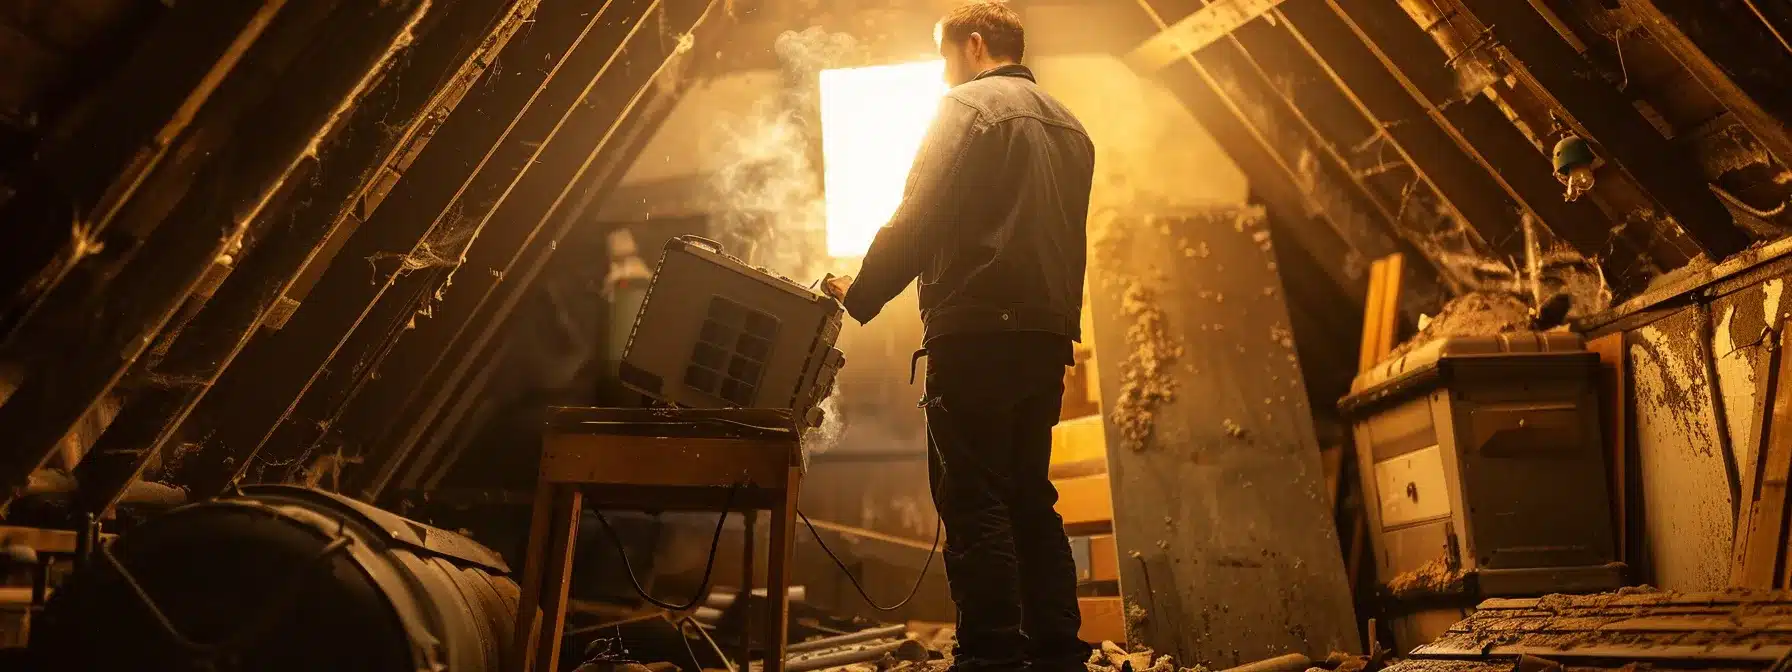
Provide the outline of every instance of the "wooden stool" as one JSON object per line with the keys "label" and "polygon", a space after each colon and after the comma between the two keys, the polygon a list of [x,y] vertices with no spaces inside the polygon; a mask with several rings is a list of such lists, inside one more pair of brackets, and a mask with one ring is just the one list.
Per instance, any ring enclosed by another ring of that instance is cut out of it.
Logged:
{"label": "wooden stool", "polygon": [[[550,410],[522,580],[512,672],[553,672],[558,666],[573,555],[581,508],[659,511],[771,512],[766,612],[763,617],[764,672],[782,672],[787,635],[789,573],[801,470],[800,431],[787,410],[755,409],[712,410],[559,408]],[[750,594],[753,577],[749,570],[743,578],[742,595]],[[744,560],[750,570],[752,556]]]}

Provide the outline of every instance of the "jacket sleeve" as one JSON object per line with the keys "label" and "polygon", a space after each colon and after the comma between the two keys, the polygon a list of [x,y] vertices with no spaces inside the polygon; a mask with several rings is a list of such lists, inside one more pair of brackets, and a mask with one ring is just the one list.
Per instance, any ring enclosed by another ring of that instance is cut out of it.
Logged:
{"label": "jacket sleeve", "polygon": [[861,323],[869,322],[892,299],[920,274],[938,250],[950,240],[957,198],[962,198],[958,175],[977,131],[978,114],[974,108],[947,95],[923,139],[909,173],[902,201],[888,223],[878,231],[843,302],[848,314]]}

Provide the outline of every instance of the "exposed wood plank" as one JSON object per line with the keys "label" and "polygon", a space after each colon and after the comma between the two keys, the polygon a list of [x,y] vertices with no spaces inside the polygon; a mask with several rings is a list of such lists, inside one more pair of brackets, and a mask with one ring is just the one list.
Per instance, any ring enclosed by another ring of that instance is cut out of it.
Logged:
{"label": "exposed wood plank", "polygon": [[[1753,616],[1730,614],[1655,615],[1635,617],[1592,616],[1588,617],[1563,617],[1551,614],[1521,619],[1502,619],[1501,633],[1518,633],[1637,632],[1792,632],[1792,620],[1783,615],[1769,616]],[[1464,626],[1461,631],[1470,630]]]}
{"label": "exposed wood plank", "polygon": [[[184,325],[174,343],[141,375],[166,380],[196,381],[189,385],[151,386],[138,391],[77,467],[78,508],[103,518],[142,471],[176,436],[178,428],[255,333],[264,316],[291,290],[298,275],[319,254],[318,246],[340,232],[352,229],[358,210],[389,184],[368,174],[398,174],[430,138],[511,38],[534,15],[535,0],[481,0],[453,4],[412,31],[412,46],[403,62],[394,68],[350,114],[341,148],[324,156],[317,179],[306,181],[292,199],[297,205],[280,213],[285,225],[273,227],[242,256],[241,269],[206,302],[205,309]],[[448,82],[440,88],[415,86],[416,81]]]}
{"label": "exposed wood plank", "polygon": [[[76,551],[76,533],[68,530],[0,525],[0,546],[17,544],[32,548],[39,553],[71,554]],[[112,535],[102,535],[103,542],[111,539]]]}
{"label": "exposed wood plank", "polygon": [[1490,31],[1516,71],[1583,130],[1599,155],[1640,183],[1707,256],[1718,261],[1749,246],[1749,240],[1714,194],[1710,192],[1683,151],[1666,140],[1621,93],[1594,72],[1591,65],[1567,43],[1531,4],[1504,0],[1461,0],[1462,5]]}
{"label": "exposed wood plank", "polygon": [[[1477,282],[1462,267],[1445,264],[1440,257],[1422,255],[1421,250],[1435,246],[1437,234],[1455,229],[1461,217],[1438,200],[1428,184],[1381,177],[1386,170],[1411,171],[1397,156],[1377,167],[1355,159],[1353,147],[1379,130],[1335,87],[1313,85],[1289,86],[1288,81],[1304,82],[1325,77],[1311,59],[1302,59],[1289,52],[1300,47],[1286,41],[1252,52],[1236,34],[1216,43],[1196,57],[1197,71],[1264,133],[1275,138],[1287,161],[1296,166],[1304,187],[1314,194],[1326,193],[1326,200],[1354,200],[1379,221],[1378,234],[1391,236],[1392,247],[1377,251],[1359,247],[1358,251],[1369,258],[1402,251],[1430,268],[1455,291]],[[1169,16],[1181,15],[1200,5],[1198,0],[1140,0],[1142,5]],[[1475,255],[1491,256],[1480,236],[1470,230],[1455,232],[1450,239]],[[1241,28],[1241,34],[1257,26],[1277,34],[1267,23]]]}
{"label": "exposed wood plank", "polygon": [[[148,234],[122,256],[86,258],[73,270],[81,280],[63,283],[47,295],[40,315],[20,327],[18,350],[7,355],[31,360],[31,371],[0,411],[0,432],[9,437],[10,451],[0,453],[0,488],[23,487],[30,472],[41,466],[71,429],[109,394],[197,290],[214,263],[273,223],[264,214],[314,171],[322,155],[341,149],[336,139],[349,115],[342,114],[367,96],[370,82],[408,48],[411,31],[429,11],[430,4],[334,10],[334,2],[301,4],[308,13],[274,23],[267,51],[254,50],[265,70],[226,78],[219,90],[231,103],[215,100],[200,111],[194,123],[201,129],[178,142],[167,162],[145,177],[142,196],[122,204],[118,227]],[[242,138],[223,151],[227,137]],[[218,235],[193,235],[195,230],[217,231]]]}
{"label": "exposed wood plank", "polygon": [[1099,458],[1063,463],[1055,463],[1050,466],[1048,473],[1049,478],[1054,481],[1107,474],[1107,464],[1105,454]]}
{"label": "exposed wood plank", "polygon": [[1106,449],[1102,418],[1099,414],[1059,422],[1052,430],[1052,445],[1051,464],[1055,466],[1093,460],[1106,460]]}
{"label": "exposed wood plank", "polygon": [[[1319,3],[1290,3],[1274,11],[1287,31],[1356,109],[1380,129],[1390,159],[1397,157],[1412,167],[1419,179],[1435,193],[1445,207],[1456,213],[1486,241],[1492,252],[1514,260],[1524,258],[1523,222],[1519,206],[1509,201],[1503,185],[1495,179],[1496,168],[1464,149],[1472,149],[1439,124],[1440,116],[1432,115],[1338,15]],[[1540,162],[1526,167],[1535,171]]]}
{"label": "exposed wood plank", "polygon": [[1624,0],[1623,6],[1644,25],[1705,89],[1720,101],[1742,127],[1755,136],[1782,165],[1792,166],[1792,136],[1783,120],[1768,109],[1792,110],[1792,90],[1785,86],[1783,77],[1792,73],[1792,54],[1779,47],[1769,27],[1748,19],[1732,0],[1693,2],[1653,0]]}
{"label": "exposed wood plank", "polygon": [[[1498,618],[1503,623],[1523,623],[1527,621],[1534,625],[1546,619],[1553,619],[1567,624],[1576,619],[1596,619],[1603,623],[1611,623],[1631,618],[1640,613],[1653,617],[1685,616],[1702,618],[1719,617],[1727,621],[1734,621],[1740,604],[1707,604],[1702,605],[1672,605],[1622,608],[1618,610],[1597,608],[1554,607],[1550,608],[1485,610],[1486,614],[1478,613],[1453,627],[1455,631],[1471,631],[1475,628],[1470,621],[1477,618]],[[1748,616],[1785,618],[1792,615],[1792,604],[1780,603],[1748,603]],[[1545,625],[1543,629],[1554,627]]]}
{"label": "exposed wood plank", "polygon": [[[120,69],[70,109],[32,150],[38,187],[26,186],[6,202],[9,226],[0,249],[0,288],[15,292],[29,281],[46,289],[25,298],[25,305],[6,305],[5,317],[0,317],[0,334],[17,325],[4,323],[35,311],[54,285],[61,282],[82,258],[74,231],[63,223],[69,203],[85,209],[82,234],[104,235],[121,204],[145,184],[145,176],[173,154],[177,143],[201,117],[200,111],[218,99],[229,102],[230,92],[220,93],[221,86],[287,7],[285,0],[270,0],[211,6],[195,3],[175,4],[138,43],[135,50],[141,57],[123,59]],[[11,68],[26,66],[22,59],[0,59]],[[110,113],[128,106],[132,114]]]}
{"label": "exposed wood plank", "polygon": [[0,608],[31,605],[33,589],[28,586],[0,586]]}
{"label": "exposed wood plank", "polygon": [[[1251,180],[1252,202],[1264,204],[1274,222],[1289,233],[1281,245],[1307,252],[1331,281],[1345,292],[1353,306],[1362,300],[1360,271],[1354,259],[1381,256],[1402,249],[1402,242],[1388,235],[1388,220],[1337,178],[1323,163],[1315,168],[1302,163],[1302,153],[1311,147],[1296,136],[1262,92],[1254,91],[1224,64],[1208,62],[1207,54],[1184,58],[1187,67],[1173,66],[1162,70],[1157,77],[1190,111]],[[1168,25],[1150,0],[1138,0],[1146,23],[1129,29],[1157,31]],[[1437,277],[1428,266],[1417,275],[1418,293],[1434,297],[1440,294]],[[1417,302],[1402,309],[1413,314],[1428,307]]]}
{"label": "exposed wood plank", "polygon": [[1576,596],[1554,596],[1547,598],[1494,598],[1485,600],[1476,606],[1477,612],[1538,609],[1546,607],[1553,610],[1569,609],[1624,610],[1639,607],[1653,607],[1683,605],[1711,606],[1716,605],[1792,605],[1792,593],[1751,590],[1717,592],[1641,592]]}
{"label": "exposed wood plank", "polygon": [[1203,8],[1187,16],[1154,35],[1125,56],[1124,60],[1134,69],[1145,74],[1155,72],[1199,51],[1240,27],[1272,10],[1285,0],[1215,0]]}
{"label": "exposed wood plank", "polygon": [[1639,249],[1624,235],[1611,233],[1621,228],[1590,199],[1563,200],[1561,184],[1544,168],[1549,160],[1488,98],[1480,96],[1464,99],[1443,50],[1395,4],[1378,0],[1326,0],[1331,9],[1384,68],[1461,150],[1488,169],[1491,176],[1515,201],[1544,224],[1554,235],[1588,257],[1600,259],[1608,281],[1622,295],[1632,294],[1647,285],[1647,266],[1642,263]]}
{"label": "exposed wood plank", "polygon": [[[345,431],[371,437],[386,462],[407,458],[480,367],[478,363],[503,344],[500,332],[553,257],[556,249],[615,187],[694,80],[696,69],[709,61],[679,47],[680,40],[661,39],[664,34],[680,34],[697,43],[721,45],[734,23],[732,5],[722,0],[682,0],[647,4],[616,53],[580,95],[584,103],[570,112],[594,114],[582,129],[574,116],[560,122],[573,131],[565,135],[558,160],[553,152],[540,154],[540,164],[562,163],[567,172],[525,175],[480,225],[479,243],[466,250],[465,266],[500,269],[498,274],[482,274],[468,287],[449,293],[435,308],[456,318],[428,320],[406,337],[413,344],[393,352],[363,389],[347,388],[355,403],[329,417]],[[271,451],[307,450],[327,438],[311,423],[288,419],[268,441]]]}
{"label": "exposed wood plank", "polygon": [[1104,474],[1053,481],[1060,497],[1055,507],[1067,526],[1075,526],[1112,521],[1114,514],[1110,493],[1109,476]]}
{"label": "exposed wood plank", "polygon": [[1112,534],[1089,536],[1090,568],[1091,581],[1115,581],[1119,580],[1118,556],[1116,543]]}
{"label": "exposed wood plank", "polygon": [[1386,264],[1378,260],[1371,264],[1362,334],[1360,340],[1358,373],[1366,371],[1378,363],[1384,352],[1379,346],[1379,325],[1386,320],[1382,315],[1385,303],[1383,299],[1388,281]]}
{"label": "exposed wood plank", "polygon": [[1122,644],[1126,644],[1125,611],[1121,598],[1117,597],[1083,597],[1078,600],[1079,611],[1082,619],[1082,626],[1078,634],[1081,639],[1091,642],[1100,642],[1107,641]]}
{"label": "exposed wood plank", "polygon": [[1063,383],[1064,389],[1061,399],[1060,420],[1065,421],[1100,413],[1099,403],[1091,391],[1089,380],[1093,378],[1092,370],[1093,358],[1079,351],[1077,357],[1080,361],[1066,369]]}
{"label": "exposed wood plank", "polygon": [[[1792,357],[1782,357],[1772,393],[1772,410],[1765,428],[1767,443],[1761,459],[1759,494],[1748,522],[1747,547],[1743,556],[1740,576],[1732,576],[1734,585],[1749,588],[1773,588],[1783,566],[1786,547],[1786,532],[1788,481],[1792,476],[1792,388],[1792,373],[1786,369],[1792,365]],[[1779,349],[1792,348],[1792,330],[1782,330]]]}
{"label": "exposed wood plank", "polygon": [[[1371,288],[1367,299],[1361,339],[1361,357],[1358,373],[1367,372],[1387,357],[1395,346],[1399,323],[1399,317],[1396,309],[1403,284],[1403,255],[1395,254],[1371,262]],[[1369,515],[1359,508],[1348,513],[1350,519],[1345,523],[1351,537],[1345,549],[1346,575],[1350,586],[1360,586],[1363,579],[1364,567],[1372,556],[1372,545],[1369,541]],[[1368,458],[1352,454],[1360,465],[1368,464]],[[1369,478],[1367,469],[1359,469],[1359,478]],[[1362,498],[1362,506],[1368,506],[1367,498]],[[1364,486],[1360,492],[1370,492]]]}
{"label": "exposed wood plank", "polygon": [[1623,333],[1614,333],[1587,341],[1586,349],[1600,357],[1599,388],[1601,431],[1606,447],[1607,463],[1617,558],[1621,563],[1627,558],[1629,525],[1630,519],[1628,507],[1629,474],[1628,445],[1629,429],[1629,374]]}
{"label": "exposed wood plank", "polygon": [[1613,659],[1643,661],[1655,660],[1715,662],[1728,661],[1771,663],[1792,652],[1792,645],[1719,645],[1675,644],[1648,642],[1629,645],[1589,645],[1503,644],[1488,645],[1471,642],[1442,641],[1420,647],[1413,652],[1414,657],[1449,657],[1482,656],[1515,657],[1523,654],[1554,659]]}
{"label": "exposed wood plank", "polygon": [[1445,634],[1411,652],[1411,659],[1462,659],[1495,660],[1523,654],[1543,656],[1571,666],[1587,661],[1692,661],[1707,669],[1727,669],[1726,662],[1760,664],[1777,660],[1792,650],[1792,595],[1782,592],[1734,590],[1707,593],[1635,592],[1485,600],[1470,617],[1453,625]]}
{"label": "exposed wood plank", "polygon": [[1404,283],[1405,276],[1404,255],[1394,254],[1375,262],[1385,266],[1383,292],[1380,298],[1382,305],[1377,317],[1378,321],[1374,323],[1365,322],[1365,330],[1373,328],[1376,337],[1374,361],[1378,363],[1386,359],[1397,345],[1400,322],[1397,307]]}
{"label": "exposed wood plank", "polygon": [[1748,468],[1741,473],[1741,497],[1735,535],[1732,544],[1732,565],[1730,585],[1739,586],[1746,569],[1750,537],[1755,529],[1754,520],[1761,492],[1764,457],[1768,451],[1768,430],[1770,426],[1774,400],[1778,395],[1780,376],[1780,361],[1783,357],[1782,347],[1767,347],[1757,363],[1755,378],[1754,410],[1748,437],[1754,458]]}
{"label": "exposed wood plank", "polygon": [[[488,70],[383,200],[409,206],[377,208],[335,254],[334,259],[384,259],[370,283],[366,264],[332,263],[303,297],[303,306],[280,331],[259,333],[195,410],[184,431],[209,435],[206,451],[184,461],[176,477],[200,493],[212,494],[239,477],[257,477],[265,463],[294,457],[259,453],[278,438],[280,450],[306,451],[318,432],[341,428],[325,420],[341,411],[343,396],[367,384],[377,363],[389,375],[385,353],[407,353],[416,334],[405,334],[395,349],[388,337],[398,333],[456,264],[409,271],[401,261],[430,253],[430,243],[452,228],[464,235],[499,212],[547,207],[553,198],[549,190],[572,186],[568,177],[602,137],[623,105],[585,95],[625,48],[649,42],[628,37],[646,19],[648,0],[619,1],[596,8],[576,0],[543,0],[534,21],[506,46],[500,61],[540,63],[539,67]],[[485,296],[475,288],[458,287],[444,295],[452,302],[462,301]],[[647,79],[652,67],[621,66],[631,79]],[[501,269],[508,264],[467,257],[468,266]],[[529,233],[531,226],[501,226],[506,237]],[[473,254],[493,241],[481,235],[466,252]],[[482,272],[479,285],[489,287],[504,280]],[[654,33],[651,46],[674,49]],[[418,328],[429,329],[437,321],[421,320]],[[440,357],[440,349],[426,349],[428,357]],[[492,124],[488,115],[512,121]],[[541,198],[516,197],[521,191]]]}

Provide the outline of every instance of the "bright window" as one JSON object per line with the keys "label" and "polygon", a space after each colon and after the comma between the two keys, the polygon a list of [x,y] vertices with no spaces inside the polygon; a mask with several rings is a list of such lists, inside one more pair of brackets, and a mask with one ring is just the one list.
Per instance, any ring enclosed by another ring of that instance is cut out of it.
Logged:
{"label": "bright window", "polygon": [[878,229],[885,225],[898,206],[915,153],[947,87],[944,81],[944,61],[935,60],[902,64],[825,70],[820,73],[820,100],[828,253],[835,257],[863,256]]}

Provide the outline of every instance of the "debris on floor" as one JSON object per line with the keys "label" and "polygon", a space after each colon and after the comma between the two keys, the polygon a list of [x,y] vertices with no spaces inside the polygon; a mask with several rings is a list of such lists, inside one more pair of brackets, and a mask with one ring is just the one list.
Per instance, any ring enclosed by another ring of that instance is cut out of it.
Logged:
{"label": "debris on floor", "polygon": [[819,670],[839,670],[853,672],[888,672],[896,669],[905,672],[937,672],[949,666],[953,639],[949,627],[929,634],[915,632],[902,625],[876,627],[856,632],[791,644],[788,648],[785,666],[786,672],[809,672]]}
{"label": "debris on floor", "polygon": [[1209,672],[1205,666],[1183,667],[1170,655],[1158,655],[1151,649],[1142,647],[1130,652],[1112,641],[1104,641],[1091,655],[1086,664],[1087,672]]}
{"label": "debris on floor", "polygon": [[1444,559],[1434,559],[1413,570],[1396,576],[1387,583],[1387,589],[1391,597],[1402,600],[1458,595],[1465,591],[1467,574],[1459,568],[1452,568]]}

